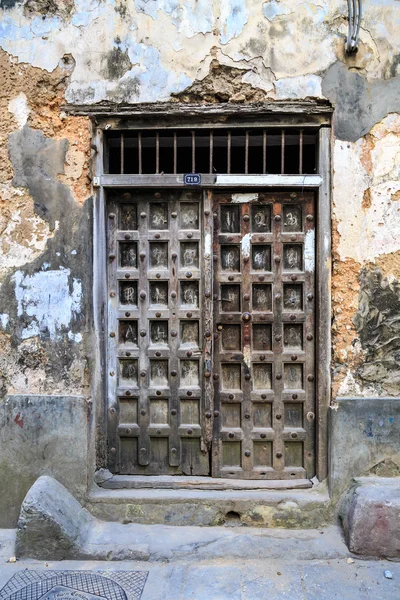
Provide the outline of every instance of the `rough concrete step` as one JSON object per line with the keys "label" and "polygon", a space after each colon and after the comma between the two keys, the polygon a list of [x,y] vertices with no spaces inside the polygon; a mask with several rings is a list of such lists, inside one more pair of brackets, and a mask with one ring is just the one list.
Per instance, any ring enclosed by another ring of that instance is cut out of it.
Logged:
{"label": "rough concrete step", "polygon": [[208,490],[191,489],[187,490],[157,489],[106,489],[94,486],[89,495],[86,507],[94,516],[107,521],[118,521],[124,523],[188,525],[214,526],[223,524],[234,515],[243,524],[254,527],[307,528],[322,527],[332,523],[332,506],[325,485],[320,484],[310,489],[278,490]]}
{"label": "rough concrete step", "polygon": [[184,559],[189,561],[236,558],[250,559],[275,558],[322,559],[341,558],[348,554],[339,529],[332,527],[322,530],[276,530],[246,527],[233,514],[227,522],[233,527],[181,527],[158,525],[127,524],[101,521],[92,516],[59,482],[44,475],[38,479],[29,491],[23,502],[17,530],[16,553],[19,558],[34,558],[44,560],[84,559],[105,560],[142,560],[159,561]]}

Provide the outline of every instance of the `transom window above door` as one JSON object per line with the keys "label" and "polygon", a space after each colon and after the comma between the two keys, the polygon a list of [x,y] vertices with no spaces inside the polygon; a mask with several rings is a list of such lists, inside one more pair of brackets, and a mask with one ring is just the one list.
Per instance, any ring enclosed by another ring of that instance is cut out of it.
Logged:
{"label": "transom window above door", "polygon": [[220,129],[132,130],[108,132],[106,138],[107,146],[105,172],[111,174],[172,174],[193,172],[212,174],[315,174],[317,167],[316,155],[318,130],[314,128],[271,128],[231,129]]}

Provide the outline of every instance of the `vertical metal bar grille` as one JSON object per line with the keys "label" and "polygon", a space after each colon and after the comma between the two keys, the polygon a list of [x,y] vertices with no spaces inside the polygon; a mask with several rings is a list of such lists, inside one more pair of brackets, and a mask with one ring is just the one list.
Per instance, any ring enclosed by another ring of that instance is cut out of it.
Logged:
{"label": "vertical metal bar grille", "polygon": [[246,129],[245,136],[245,174],[248,174],[248,166],[249,152],[249,133]]}
{"label": "vertical metal bar grille", "polygon": [[193,131],[191,132],[192,144],[192,172],[195,173],[195,158],[196,144],[195,131]]}
{"label": "vertical metal bar grille", "polygon": [[299,136],[299,174],[302,174],[303,170],[303,131],[301,128]]}
{"label": "vertical metal bar grille", "polygon": [[266,163],[267,145],[267,131],[265,130],[263,130],[263,174],[266,174]]}
{"label": "vertical metal bar grille", "polygon": [[120,137],[120,170],[121,174],[124,174],[124,134],[125,133],[121,132]]}
{"label": "vertical metal bar grille", "polygon": [[157,130],[156,135],[156,174],[159,174],[159,137],[159,133]]}
{"label": "vertical metal bar grille", "polygon": [[141,132],[138,132],[138,173],[141,174],[142,174],[142,136]]}
{"label": "vertical metal bar grille", "polygon": [[228,131],[227,138],[227,173],[230,174],[231,172],[231,131]]}
{"label": "vertical metal bar grille", "polygon": [[213,172],[213,131],[210,131],[209,144],[209,173],[212,174]]}
{"label": "vertical metal bar grille", "polygon": [[128,129],[108,132],[105,159],[105,168],[112,174],[146,174],[153,175],[192,172],[215,174],[293,174],[318,171],[317,150],[317,128],[305,125],[289,127],[278,126],[252,127],[250,124],[240,127],[230,123],[225,130],[225,125],[218,129],[153,129],[132,131]]}
{"label": "vertical metal bar grille", "polygon": [[178,133],[174,132],[173,137],[173,173],[176,174],[177,174],[177,134]]}

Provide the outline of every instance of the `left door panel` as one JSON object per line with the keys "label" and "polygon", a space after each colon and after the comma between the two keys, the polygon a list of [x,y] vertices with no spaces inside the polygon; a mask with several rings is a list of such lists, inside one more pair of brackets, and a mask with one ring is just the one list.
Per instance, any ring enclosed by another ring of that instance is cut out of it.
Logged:
{"label": "left door panel", "polygon": [[209,475],[209,460],[204,435],[204,419],[205,409],[202,390],[204,360],[203,351],[203,283],[200,274],[203,250],[201,193],[192,192],[142,192],[134,191],[108,192],[107,213],[108,328],[107,340],[108,388],[108,445],[109,467],[112,473],[160,475],[166,474]]}

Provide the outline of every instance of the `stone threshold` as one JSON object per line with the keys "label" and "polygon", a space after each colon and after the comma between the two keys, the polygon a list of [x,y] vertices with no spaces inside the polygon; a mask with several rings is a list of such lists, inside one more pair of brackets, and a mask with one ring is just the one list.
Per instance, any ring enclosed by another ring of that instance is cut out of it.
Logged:
{"label": "stone threshold", "polygon": [[161,489],[147,488],[106,488],[95,485],[90,489],[84,506],[96,517],[106,521],[118,521],[122,523],[207,526],[213,526],[234,523],[256,527],[305,528],[314,528],[324,526],[333,522],[333,507],[325,484],[320,484],[307,489],[202,489],[195,488],[177,489],[165,488]]}
{"label": "stone threshold", "polygon": [[97,483],[102,488],[110,490],[133,489],[159,489],[182,490],[282,490],[309,489],[313,487],[313,483],[307,479],[285,480],[237,480],[220,478],[183,476],[157,476],[113,475],[109,479]]}

